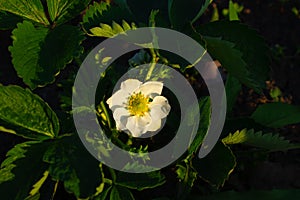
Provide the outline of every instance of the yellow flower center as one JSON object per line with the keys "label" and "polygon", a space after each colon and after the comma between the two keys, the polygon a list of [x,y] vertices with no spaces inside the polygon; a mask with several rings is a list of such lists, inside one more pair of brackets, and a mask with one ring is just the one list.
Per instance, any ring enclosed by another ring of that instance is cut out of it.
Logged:
{"label": "yellow flower center", "polygon": [[135,94],[135,93],[129,97],[127,105],[127,108],[129,112],[131,115],[140,116],[145,116],[143,115],[147,112],[149,112],[149,107],[148,105],[150,101],[151,100],[140,92]]}

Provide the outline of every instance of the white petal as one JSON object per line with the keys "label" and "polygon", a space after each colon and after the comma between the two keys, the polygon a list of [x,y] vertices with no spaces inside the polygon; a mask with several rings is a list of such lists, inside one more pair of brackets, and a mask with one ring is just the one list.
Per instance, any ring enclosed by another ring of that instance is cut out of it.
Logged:
{"label": "white petal", "polygon": [[162,82],[154,81],[149,81],[140,86],[138,90],[135,92],[142,92],[144,95],[149,96],[152,98],[161,94],[163,88],[163,84]]}
{"label": "white petal", "polygon": [[120,108],[115,109],[113,113],[113,117],[115,120],[116,124],[116,128],[119,130],[125,130],[126,128],[126,126],[127,120],[130,115],[130,114],[124,107],[120,107]]}
{"label": "white petal", "polygon": [[129,130],[133,137],[139,137],[146,132],[147,132],[147,126],[151,123],[151,119],[149,115],[146,115],[142,117],[134,116],[129,117],[127,121],[126,128]]}
{"label": "white petal", "polygon": [[152,121],[149,125],[147,129],[149,131],[158,131],[156,130],[160,129],[161,125],[161,121],[163,121],[161,119],[153,120],[152,118]]}
{"label": "white petal", "polygon": [[130,95],[131,94],[123,90],[119,90],[111,96],[106,102],[109,106],[110,110],[113,106],[123,106],[125,102],[126,103],[128,98]]}
{"label": "white petal", "polygon": [[132,93],[142,85],[142,82],[138,81],[140,80],[134,79],[127,79],[127,80],[122,82],[121,85],[121,90],[123,90],[129,93],[130,94]]}
{"label": "white petal", "polygon": [[153,99],[153,100],[149,105],[150,111],[150,115],[153,121],[164,118],[169,114],[171,107],[168,102],[168,101],[165,97],[161,96],[158,96]]}

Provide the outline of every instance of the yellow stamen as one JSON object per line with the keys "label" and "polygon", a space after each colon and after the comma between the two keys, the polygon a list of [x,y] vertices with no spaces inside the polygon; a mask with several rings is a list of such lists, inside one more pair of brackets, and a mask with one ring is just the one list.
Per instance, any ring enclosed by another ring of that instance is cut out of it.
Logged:
{"label": "yellow stamen", "polygon": [[135,94],[135,93],[129,97],[127,105],[127,108],[129,112],[131,115],[140,116],[144,116],[146,112],[149,112],[149,108],[148,104],[150,103],[150,99],[144,95],[140,92]]}

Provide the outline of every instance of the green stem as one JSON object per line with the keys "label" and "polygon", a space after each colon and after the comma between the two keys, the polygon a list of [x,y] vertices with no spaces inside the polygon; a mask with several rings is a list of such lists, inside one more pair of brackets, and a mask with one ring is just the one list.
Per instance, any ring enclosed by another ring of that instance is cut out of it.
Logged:
{"label": "green stem", "polygon": [[114,170],[115,169],[113,169],[109,167],[110,168],[108,168],[112,178],[112,183],[115,183],[116,181],[116,174]]}
{"label": "green stem", "polygon": [[158,57],[157,57],[155,52],[154,49],[149,49],[152,56],[152,60],[151,65],[145,79],[145,81],[149,80],[151,77],[154,69],[158,60]]}
{"label": "green stem", "polygon": [[112,127],[112,123],[109,115],[105,105],[103,101],[101,101],[100,104],[101,108],[106,116],[109,128],[111,129]]}

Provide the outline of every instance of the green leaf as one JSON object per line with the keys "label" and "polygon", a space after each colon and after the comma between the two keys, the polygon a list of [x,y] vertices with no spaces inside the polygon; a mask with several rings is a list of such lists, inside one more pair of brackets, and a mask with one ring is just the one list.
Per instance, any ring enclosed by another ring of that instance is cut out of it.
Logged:
{"label": "green leaf", "polygon": [[110,187],[104,188],[104,189],[99,195],[94,198],[94,200],[107,200],[108,194],[111,190],[112,186],[108,186]]}
{"label": "green leaf", "polygon": [[90,6],[89,6],[84,15],[82,24],[85,29],[88,30],[94,27],[97,27],[101,23],[111,24],[114,20],[117,23],[122,23],[123,19],[125,21],[134,21],[133,17],[129,10],[123,7],[120,7],[115,5],[111,5],[108,3],[104,2],[100,2],[100,3],[95,2]]}
{"label": "green leaf", "polygon": [[9,12],[23,17],[34,21],[45,25],[49,25],[49,22],[44,12],[44,9],[42,4],[40,0],[30,0],[32,1],[24,0],[1,0],[0,3],[0,10]]}
{"label": "green leaf", "polygon": [[64,182],[65,189],[69,192],[73,192],[76,197],[85,198],[90,196],[96,193],[96,189],[102,181],[102,177],[100,171],[99,162],[89,154],[77,136],[69,136],[60,139],[55,142],[47,151],[44,156],[43,160],[50,164],[49,169],[49,173],[52,177],[55,180]]}
{"label": "green leaf", "polygon": [[[267,55],[268,49],[264,40],[261,36],[258,35],[257,31],[251,29],[247,26],[237,21],[218,21],[202,25],[195,29],[201,34],[205,36],[216,37],[220,38],[224,41],[230,42],[234,45],[233,47],[240,52],[239,55],[246,65],[243,64],[239,67],[243,68],[242,70],[236,69],[231,69],[238,71],[231,74],[240,80],[243,83],[257,90],[260,90],[256,87],[262,88],[265,86],[265,82],[269,77],[269,58]],[[250,75],[248,72],[242,76],[241,71],[246,71],[244,70],[245,66],[250,73]],[[244,79],[249,79],[256,84],[249,84],[249,81]],[[219,61],[223,64],[224,61],[220,59]],[[232,62],[236,62],[234,59]],[[230,66],[227,66],[228,70]],[[222,51],[220,50],[214,50],[217,51]],[[237,62],[239,63],[240,58]],[[232,64],[236,66],[235,63]],[[226,51],[224,54],[226,55]]]}
{"label": "green leaf", "polygon": [[100,23],[100,27],[96,27],[91,29],[90,30],[92,34],[92,36],[103,37],[112,37],[118,34],[120,34],[124,33],[128,30],[132,30],[136,29],[136,25],[133,23],[132,22],[130,26],[126,21],[122,21],[122,26],[120,25],[115,22],[112,23],[112,26],[105,24]]}
{"label": "green leaf", "polygon": [[0,30],[6,30],[15,28],[17,24],[18,23],[23,21],[23,18],[8,12],[1,11],[0,14]]}
{"label": "green leaf", "polygon": [[195,137],[192,143],[189,147],[188,152],[188,154],[196,153],[202,143],[203,140],[208,130],[210,124],[211,108],[210,99],[209,97],[205,97],[199,101],[200,115],[200,119],[199,128]]}
{"label": "green leaf", "polygon": [[208,182],[212,185],[218,187],[223,186],[223,185],[228,178],[231,173],[232,173],[236,165],[236,161],[235,157],[229,147],[225,146],[222,142],[219,142],[207,156],[201,159],[197,158],[196,157],[193,161],[193,165],[196,170],[197,171],[199,176],[204,180]]}
{"label": "green leaf", "polygon": [[176,167],[177,167],[176,172],[180,181],[177,185],[177,199],[187,199],[185,198],[189,195],[192,188],[196,179],[197,179],[197,172],[186,163],[184,163],[185,165],[184,167],[183,163],[181,164],[177,164]]}
{"label": "green leaf", "polygon": [[182,29],[186,24],[193,23],[202,15],[212,1],[213,0],[191,0],[187,2],[186,1],[178,0],[169,0],[168,3],[169,18],[174,28],[178,30]]}
{"label": "green leaf", "polygon": [[38,96],[34,94],[28,89],[24,89],[18,86],[0,86],[0,126],[13,130],[17,135],[27,138],[37,140],[53,138],[57,136],[59,132],[59,122],[57,117],[53,110]]}
{"label": "green leaf", "polygon": [[242,52],[237,49],[235,44],[231,42],[215,37],[211,37],[205,36],[204,39],[206,42],[208,51],[213,57],[219,61],[222,65],[230,74],[234,76],[240,81],[246,85],[257,90],[259,90],[260,87],[256,81],[252,76],[251,78],[251,74],[247,68],[247,63],[243,60],[242,56],[243,56]]}
{"label": "green leaf", "polygon": [[84,10],[88,5],[91,1],[92,0],[47,0],[47,2],[48,10],[51,21],[56,23],[57,24],[61,24],[68,21],[69,20],[80,14],[80,12]]}
{"label": "green leaf", "polygon": [[240,90],[241,92],[242,87],[239,81],[234,77],[229,74],[228,74],[225,86],[226,95],[227,105],[227,114],[231,112],[234,106],[238,96],[239,96]]}
{"label": "green leaf", "polygon": [[34,196],[39,193],[39,191],[42,186],[46,180],[49,174],[49,172],[47,171],[45,171],[41,179],[34,184],[32,190],[30,192],[30,196]]}
{"label": "green leaf", "polygon": [[123,187],[115,186],[111,188],[113,189],[112,190],[110,196],[110,200],[133,200],[135,199],[130,191],[130,190],[127,189]]}
{"label": "green leaf", "polygon": [[222,142],[229,145],[242,143],[248,145],[273,151],[277,151],[281,150],[282,151],[295,148],[300,148],[300,145],[291,144],[289,141],[284,139],[284,138],[279,136],[279,134],[275,134],[275,135],[271,133],[262,134],[262,131],[256,132],[255,133],[253,129],[250,130],[244,129],[240,131],[237,131],[233,134],[231,133],[226,137],[222,139]]}
{"label": "green leaf", "polygon": [[17,145],[7,153],[7,159],[3,161],[1,165],[0,174],[0,191],[2,199],[25,199],[29,194],[33,185],[42,177],[47,168],[46,164],[42,162],[42,158],[46,148],[48,144],[36,142],[31,141],[23,143]]}
{"label": "green leaf", "polygon": [[18,74],[28,86],[33,89],[40,85],[44,85],[53,82],[55,75],[57,75],[59,71],[65,67],[65,65],[71,61],[75,55],[78,55],[81,50],[80,44],[84,38],[79,28],[74,26],[64,25],[56,28],[50,31],[45,28],[35,28],[31,22],[25,21],[21,24],[18,24],[18,28],[13,31],[13,46],[9,47],[9,49],[12,55],[12,62]]}
{"label": "green leaf", "polygon": [[270,103],[264,104],[259,106],[251,116],[251,117],[254,121],[263,125],[267,127],[278,128],[291,124],[299,123],[300,121],[300,106],[296,106],[284,103],[278,102],[273,102],[275,103]]}
{"label": "green leaf", "polygon": [[200,199],[203,200],[218,200],[222,199],[239,200],[254,200],[252,199],[261,200],[269,200],[267,199],[273,200],[294,199],[299,199],[300,197],[300,190],[298,189],[291,189],[289,190],[279,190],[261,191],[257,190],[242,192],[229,191],[227,192],[222,192],[207,196],[198,196],[194,195],[188,198],[190,200]]}
{"label": "green leaf", "polygon": [[116,184],[130,189],[136,189],[140,191],[145,189],[154,188],[159,186],[165,183],[165,178],[160,172],[156,171],[157,172],[144,173],[140,174],[134,173],[130,174],[132,173],[119,172],[117,175]]}

